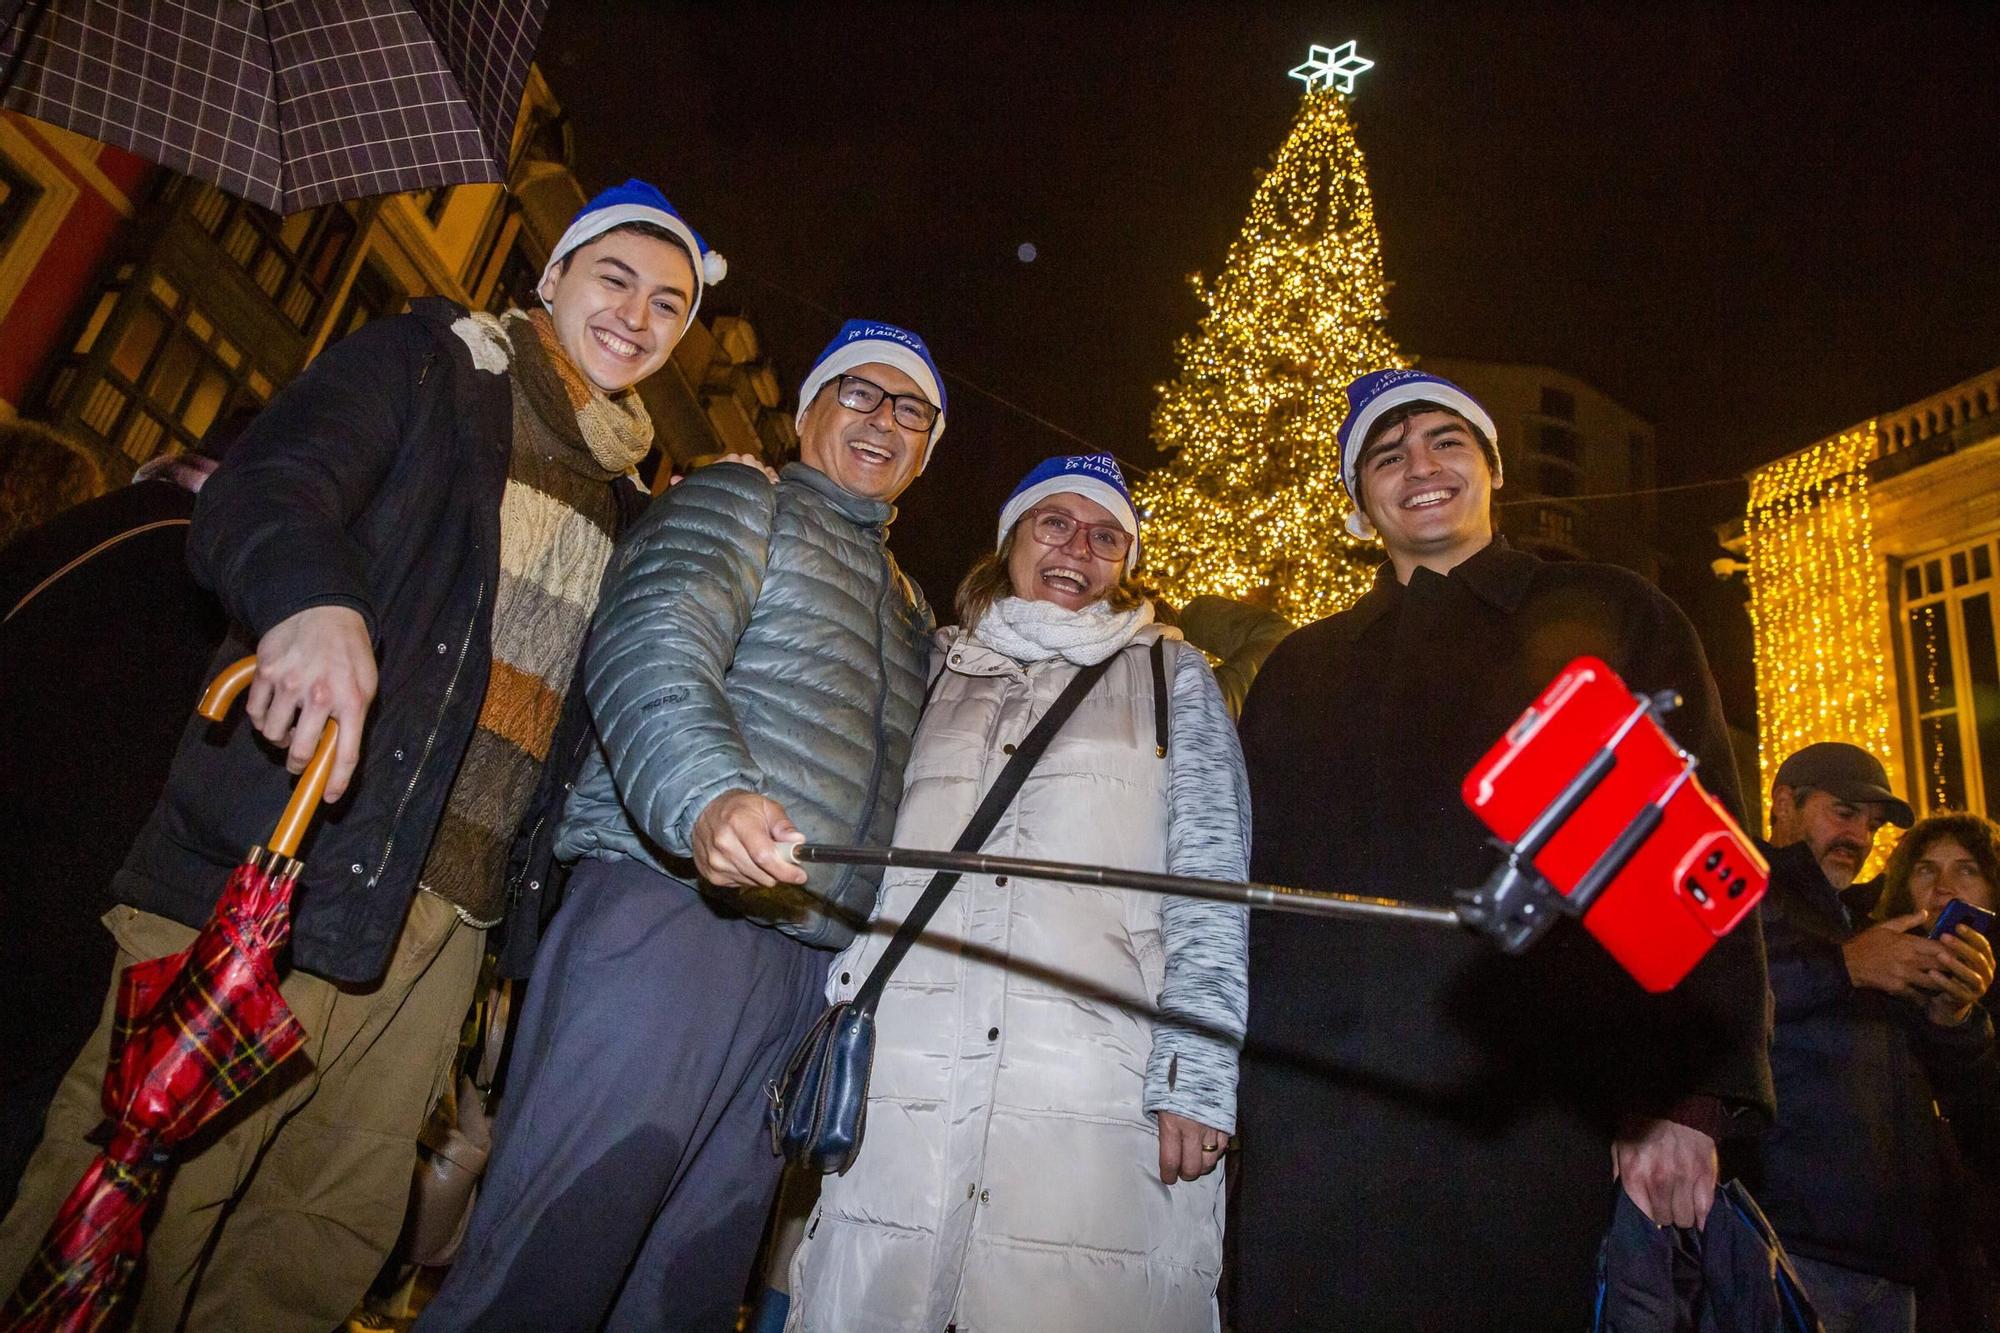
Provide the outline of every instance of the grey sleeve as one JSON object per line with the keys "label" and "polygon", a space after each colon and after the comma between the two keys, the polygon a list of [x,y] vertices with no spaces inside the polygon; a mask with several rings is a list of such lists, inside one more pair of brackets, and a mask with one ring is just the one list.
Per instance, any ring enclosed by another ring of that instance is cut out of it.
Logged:
{"label": "grey sleeve", "polygon": [[757,470],[734,463],[701,468],[653,503],[620,544],[599,607],[583,676],[588,703],[620,801],[645,837],[677,856],[690,856],[692,825],[711,799],[731,789],[760,790],[763,778],[725,693],[725,677],[762,589],[777,501],[775,488]]}
{"label": "grey sleeve", "polygon": [[[1171,1111],[1230,1134],[1235,1128],[1238,1057],[1247,1019],[1247,908],[1201,899],[1168,896],[1162,903],[1162,944],[1165,956],[1165,977],[1146,1078],[1144,1109]],[[1168,872],[1239,881],[1247,874],[1250,808],[1246,770],[1236,732],[1211,669],[1198,650],[1177,650],[1171,689],[1169,768]]]}

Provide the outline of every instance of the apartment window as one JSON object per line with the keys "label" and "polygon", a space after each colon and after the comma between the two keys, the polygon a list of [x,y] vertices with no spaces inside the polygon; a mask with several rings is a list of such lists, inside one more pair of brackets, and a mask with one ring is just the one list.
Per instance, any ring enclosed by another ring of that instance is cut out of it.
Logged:
{"label": "apartment window", "polygon": [[[200,304],[163,274],[140,275],[128,264],[97,298],[68,356],[51,381],[46,397],[51,414],[70,413],[78,427],[113,445],[137,463],[162,452],[192,447],[228,409],[245,401],[263,402],[274,392],[270,380],[250,365],[243,349],[221,331]],[[109,346],[100,363],[91,359],[102,343]]]}
{"label": "apartment window", "polygon": [[510,251],[488,299],[487,306],[490,311],[497,313],[513,307],[533,310],[539,306],[536,291],[542,271],[518,244]]}
{"label": "apartment window", "polygon": [[1581,464],[1583,451],[1580,436],[1571,428],[1544,424],[1538,430],[1536,439],[1538,452],[1550,458],[1557,459],[1575,466]]}
{"label": "apartment window", "polygon": [[1575,419],[1575,402],[1574,395],[1568,391],[1544,386],[1540,392],[1540,415],[1573,422]]}
{"label": "apartment window", "polygon": [[1536,469],[1536,488],[1541,494],[1556,498],[1572,497],[1580,493],[1580,474],[1575,467],[1556,461],[1542,460]]}
{"label": "apartment window", "polygon": [[406,196],[424,216],[433,229],[440,224],[447,209],[456,186],[447,186],[443,188],[408,192]]}
{"label": "apartment window", "polygon": [[340,266],[359,234],[359,221],[348,203],[329,205],[280,218],[253,204],[237,200],[206,184],[187,182],[192,194],[185,202],[189,214],[218,244],[226,256],[248,276],[293,326],[303,331],[311,328],[337,278]]}
{"label": "apartment window", "polygon": [[42,192],[41,185],[4,156],[0,154],[0,252],[11,245]]}
{"label": "apartment window", "polygon": [[374,319],[401,312],[408,298],[372,258],[356,274],[347,299],[331,331],[330,341],[337,341]]}
{"label": "apartment window", "polygon": [[1996,598],[2000,598],[1992,538],[1909,562],[1902,571],[1902,618],[1907,676],[1903,691],[1908,730],[1915,747],[1913,766],[1918,799],[1924,811],[1971,810],[1992,814],[2000,809],[2000,636],[1996,636]]}

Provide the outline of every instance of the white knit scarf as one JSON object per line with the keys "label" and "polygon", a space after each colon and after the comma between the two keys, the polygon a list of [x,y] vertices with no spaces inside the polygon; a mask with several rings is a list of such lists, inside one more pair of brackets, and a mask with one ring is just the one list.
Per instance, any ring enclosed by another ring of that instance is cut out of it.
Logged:
{"label": "white knit scarf", "polygon": [[1139,631],[1154,621],[1154,608],[1149,600],[1126,612],[1113,612],[1102,599],[1076,612],[1051,602],[1010,596],[994,601],[973,631],[973,637],[995,650],[1026,664],[1061,657],[1076,665],[1087,666],[1105,660],[1124,648]]}

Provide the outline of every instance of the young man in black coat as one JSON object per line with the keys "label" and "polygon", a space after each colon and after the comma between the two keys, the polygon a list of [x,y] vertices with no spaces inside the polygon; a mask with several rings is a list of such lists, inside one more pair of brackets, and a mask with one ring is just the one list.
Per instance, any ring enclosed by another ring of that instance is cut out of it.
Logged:
{"label": "young man in black coat", "polygon": [[[1306,1329],[1569,1330],[1585,1325],[1597,1243],[1611,1215],[1613,1173],[1654,1222],[1698,1225],[1714,1197],[1717,1139],[1771,1112],[1762,943],[1753,920],[1723,939],[1674,993],[1648,996],[1573,923],[1560,924],[1524,957],[1509,957],[1471,936],[1262,913],[1251,924],[1252,997],[1241,1090],[1242,1181],[1236,1233],[1236,1327],[1244,1333]],[[1416,371],[1386,371],[1350,385],[1343,463],[1357,537],[1380,535],[1389,559],[1355,607],[1293,633],[1271,656],[1251,690],[1241,728],[1253,791],[1253,877],[1443,905],[1484,879],[1495,856],[1457,791],[1465,774],[1570,659],[1594,653],[1640,691],[1679,690],[1687,702],[1667,723],[1721,801],[1740,810],[1723,722],[1702,651],[1688,622],[1659,591],[1622,568],[1544,563],[1495,537],[1489,503],[1502,478],[1491,417],[1456,385]]]}
{"label": "young man in black coat", "polygon": [[[581,690],[569,686],[614,538],[644,498],[631,473],[651,445],[651,423],[632,386],[664,364],[721,265],[655,188],[634,181],[594,198],[558,243],[540,285],[545,310],[490,316],[428,299],[329,348],[258,417],[202,491],[188,538],[189,562],[236,625],[219,662],[254,648],[259,663],[244,718],[187,727],[161,802],[114,878],[107,924],[125,965],[182,950],[209,914],[232,865],[264,839],[329,719],[339,723],[338,759],[304,853],[283,995],[306,1031],[305,1050],[235,1107],[225,1127],[177,1164],[155,1221],[133,1310],[138,1327],[324,1332],[345,1320],[396,1238],[408,1195],[417,1133],[447,1076],[490,928],[516,894],[505,880],[513,845],[555,811],[588,735]],[[0,1225],[0,1287],[19,1277],[61,1201],[91,1159],[111,1023],[107,1014],[61,1085],[15,1206]]]}
{"label": "young man in black coat", "polygon": [[1740,1172],[1782,1237],[1830,1333],[1912,1330],[1916,1322],[1916,1289],[1934,1274],[1945,1251],[1940,1228],[1949,1180],[1940,1151],[1938,1106],[1953,1119],[1992,1107],[1994,1032],[1980,1001],[1994,979],[1994,955],[1985,937],[1966,928],[1946,940],[1925,938],[1919,912],[1873,924],[1855,917],[1841,896],[1865,864],[1882,825],[1911,826],[1914,811],[1890,790],[1880,760],[1854,745],[1823,741],[1787,757],[1774,779],[1771,806],[1771,887],[1760,906],[1769,952],[1769,978],[1775,1006],[1772,1064],[1779,1100],[1776,1122],[1758,1141],[1741,1145]]}

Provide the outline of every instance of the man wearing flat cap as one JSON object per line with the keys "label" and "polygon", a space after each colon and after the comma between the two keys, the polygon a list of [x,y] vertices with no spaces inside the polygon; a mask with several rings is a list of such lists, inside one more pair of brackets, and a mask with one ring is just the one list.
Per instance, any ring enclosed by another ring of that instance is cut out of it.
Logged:
{"label": "man wearing flat cap", "polygon": [[1978,1001],[1994,979],[1994,956],[1984,936],[1967,928],[1939,940],[1925,937],[1921,912],[1873,923],[1857,919],[1841,896],[1864,867],[1885,822],[1907,829],[1915,812],[1891,789],[1882,762],[1854,744],[1824,742],[1804,747],[1781,763],[1771,793],[1770,888],[1761,905],[1775,1018],[1771,1058],[1779,1111],[1769,1132],[1743,1148],[1740,1173],[1780,1234],[1829,1330],[1909,1330],[1915,1326],[1915,1288],[1931,1274],[1937,1252],[1932,1226],[1948,1185],[1939,1158],[1937,1105],[1949,1114],[1979,1095],[1979,1071],[1993,1059],[1993,1027]]}
{"label": "man wearing flat cap", "polygon": [[[1722,939],[1672,994],[1648,995],[1572,922],[1561,923],[1527,955],[1509,958],[1472,934],[1255,913],[1250,930],[1251,1004],[1243,1066],[1235,1327],[1245,1333],[1300,1329],[1539,1330],[1585,1325],[1598,1244],[1615,1203],[1612,1175],[1654,1223],[1698,1224],[1714,1196],[1717,1140],[1769,1114],[1762,952],[1753,921]],[[1736,808],[1735,772],[1713,686],[1694,630],[1664,594],[1627,570],[1584,562],[1544,563],[1495,535],[1491,502],[1503,476],[1493,418],[1459,386],[1420,371],[1391,368],[1355,381],[1341,435],[1351,534],[1381,540],[1386,558],[1371,590],[1350,609],[1293,633],[1272,652],[1250,691],[1241,726],[1253,797],[1252,878],[1448,905],[1494,866],[1484,829],[1458,796],[1463,776],[1571,659],[1589,653],[1606,661],[1637,691],[1677,690],[1687,702],[1665,722],[1719,801]]]}

